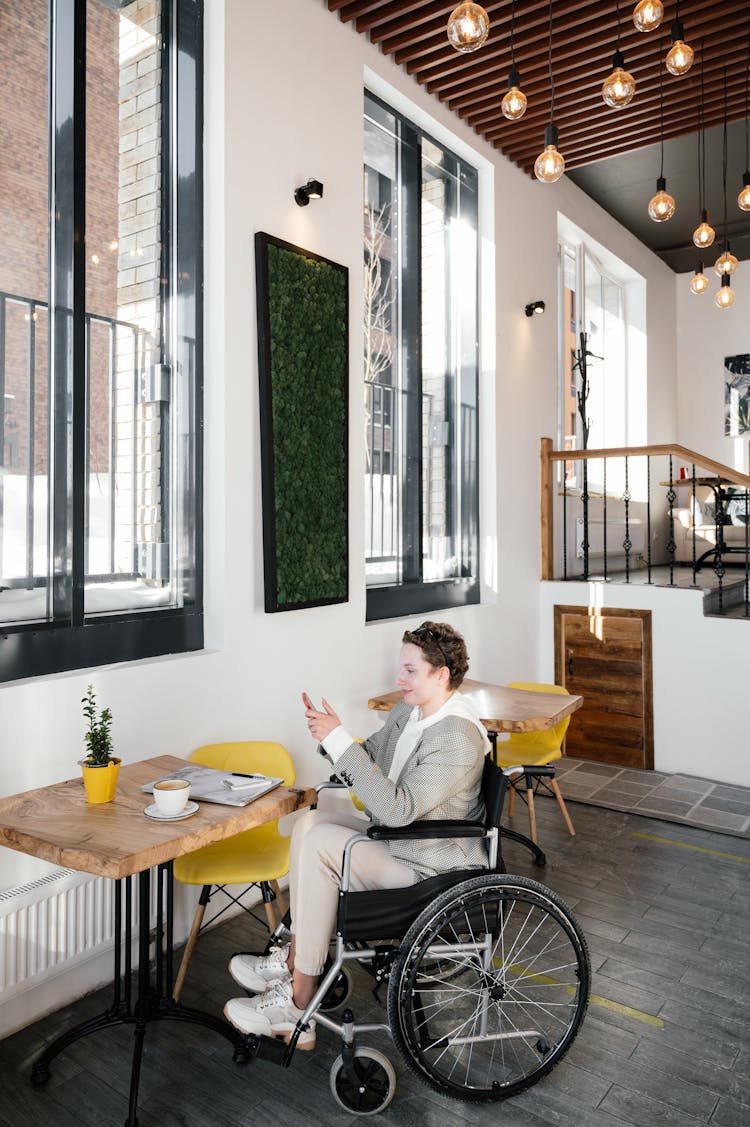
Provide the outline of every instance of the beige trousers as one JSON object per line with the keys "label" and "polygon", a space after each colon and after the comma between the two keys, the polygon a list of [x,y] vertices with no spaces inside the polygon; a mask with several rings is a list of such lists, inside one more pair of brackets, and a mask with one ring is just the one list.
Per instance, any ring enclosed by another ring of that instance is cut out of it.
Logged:
{"label": "beige trousers", "polygon": [[[292,928],[296,944],[295,967],[308,976],[318,976],[322,972],[335,926],[338,904],[338,894],[344,846],[352,834],[365,832],[369,822],[350,814],[331,811],[310,810],[297,819],[293,829],[290,850],[289,891]],[[410,867],[394,859],[384,842],[368,842],[357,843],[351,854],[350,891],[360,891],[411,886],[418,877]]]}

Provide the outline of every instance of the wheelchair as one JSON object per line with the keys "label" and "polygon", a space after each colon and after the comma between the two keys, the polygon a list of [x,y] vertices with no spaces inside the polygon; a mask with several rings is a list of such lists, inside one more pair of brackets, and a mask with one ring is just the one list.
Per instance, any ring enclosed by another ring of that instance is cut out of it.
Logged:
{"label": "wheelchair", "polygon": [[[525,836],[499,825],[509,778],[530,768],[499,768],[488,758],[483,769],[482,790],[486,811],[485,822],[425,820],[402,827],[371,826],[348,840],[344,852],[334,950],[314,996],[288,1042],[247,1034],[244,1058],[265,1058],[288,1068],[300,1034],[312,1019],[341,1037],[342,1048],[330,1071],[330,1087],[337,1104],[351,1114],[372,1115],[387,1108],[395,1093],[396,1075],[384,1053],[360,1043],[361,1034],[387,1032],[410,1070],[433,1089],[464,1101],[494,1101],[511,1097],[541,1080],[562,1059],[576,1037],[588,1005],[590,990],[590,963],[585,937],[570,910],[554,892],[534,880],[505,873],[500,842],[506,836],[530,848],[538,864],[545,864],[543,851]],[[352,850],[367,840],[483,837],[488,851],[488,869],[451,870],[404,889],[348,892]],[[387,1023],[357,1023],[348,1005],[338,1022],[330,1015],[346,1003],[351,985],[347,965],[355,959],[376,979],[375,992],[387,983]],[[265,951],[280,940],[289,920],[288,914],[273,934]],[[335,777],[317,790],[343,786]]]}

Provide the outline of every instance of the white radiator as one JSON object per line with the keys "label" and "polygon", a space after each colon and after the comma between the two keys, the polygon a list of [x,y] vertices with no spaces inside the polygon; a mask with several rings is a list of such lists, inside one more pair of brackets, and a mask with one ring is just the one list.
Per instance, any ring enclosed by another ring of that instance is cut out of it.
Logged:
{"label": "white radiator", "polygon": [[[35,981],[67,970],[112,947],[114,938],[113,903],[115,885],[112,880],[90,876],[66,869],[58,869],[44,877],[0,893],[0,992],[6,999]],[[134,879],[132,883],[132,906],[134,923],[138,917],[137,883]]]}
{"label": "white radiator", "polygon": [[[621,557],[626,554],[623,545],[625,539],[626,525],[624,518],[608,518],[606,524],[606,549],[608,558]],[[588,522],[589,556],[604,556],[604,534],[605,524],[603,520],[590,518]],[[638,518],[630,518],[628,525],[628,533],[631,544],[630,552],[632,557],[643,554],[645,549],[644,522]],[[576,558],[583,560],[584,522],[582,517],[577,517],[575,524],[575,544]]]}

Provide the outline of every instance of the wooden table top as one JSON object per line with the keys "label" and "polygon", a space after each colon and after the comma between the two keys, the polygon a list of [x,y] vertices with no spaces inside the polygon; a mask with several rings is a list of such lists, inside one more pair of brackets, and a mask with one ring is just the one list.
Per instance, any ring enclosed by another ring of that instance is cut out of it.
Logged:
{"label": "wooden table top", "polygon": [[159,822],[143,815],[144,809],[154,801],[150,794],[141,793],[140,786],[186,766],[186,760],[170,756],[160,756],[121,767],[114,802],[90,805],[86,799],[82,777],[0,799],[0,844],[64,867],[117,879],[137,873],[315,803],[315,788],[278,788],[242,808],[201,801],[197,814],[183,820]]}
{"label": "wooden table top", "polygon": [[[491,731],[519,733],[549,729],[582,706],[583,700],[581,696],[523,690],[465,679],[459,691],[474,703],[485,726]],[[402,700],[402,693],[398,690],[373,697],[368,702],[368,708],[379,711],[389,711]]]}
{"label": "wooden table top", "polygon": [[[720,485],[742,489],[744,487],[731,481],[727,478],[723,478],[717,475],[695,477],[695,486],[710,486],[714,488]],[[671,483],[667,480],[658,482],[660,486],[692,486],[693,482],[693,478],[689,476],[684,478],[674,478]]]}

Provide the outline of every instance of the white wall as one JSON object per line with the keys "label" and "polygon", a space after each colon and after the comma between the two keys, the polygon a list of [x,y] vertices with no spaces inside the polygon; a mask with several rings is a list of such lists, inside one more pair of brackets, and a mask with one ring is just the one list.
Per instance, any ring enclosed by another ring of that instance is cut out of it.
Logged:
{"label": "white wall", "polygon": [[689,291],[691,273],[677,276],[677,323],[676,346],[678,393],[677,420],[679,440],[683,445],[741,471],[748,473],[748,434],[737,439],[724,436],[724,357],[750,352],[750,262],[742,261],[732,279],[732,286],[738,298],[731,309],[717,309],[713,297],[720,283],[711,266],[706,265],[705,272],[711,283],[708,293],[698,296]]}
{"label": "white wall", "polygon": [[[483,496],[491,507],[483,556],[487,576],[497,575],[497,593],[485,605],[444,615],[465,633],[472,659],[471,675],[485,680],[535,679],[543,670],[553,627],[539,613],[538,438],[556,433],[556,237],[558,208],[645,277],[648,285],[649,441],[674,439],[675,368],[674,353],[675,292],[668,269],[567,180],[550,187],[531,180],[493,151],[357,34],[327,11],[324,0],[275,0],[274,19],[286,32],[282,51],[259,36],[256,5],[240,0],[210,0],[207,4],[206,161],[206,498],[205,519],[207,647],[205,652],[0,686],[0,793],[9,794],[74,776],[82,749],[81,697],[90,679],[113,714],[117,751],[128,763],[160,752],[184,756],[203,742],[232,738],[276,738],[290,746],[302,781],[318,780],[325,771],[306,734],[299,701],[301,689],[334,702],[353,731],[366,732],[377,726],[365,705],[370,694],[392,686],[400,634],[415,620],[366,624],[363,561],[361,337],[362,92],[366,66],[433,116],[435,131],[447,130],[494,164],[496,246],[485,246],[486,262],[495,262],[497,374],[484,367]],[[262,229],[350,267],[351,390],[350,601],[343,605],[266,616],[263,610],[259,441],[253,235]],[[26,881],[43,867],[20,854],[0,849],[0,889]],[[325,183],[324,200],[297,208],[292,191],[312,175]],[[527,319],[523,305],[539,296],[548,303],[546,316]]]}

